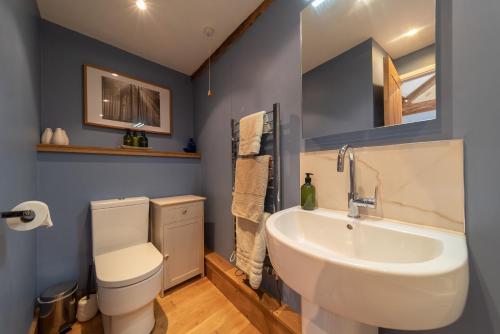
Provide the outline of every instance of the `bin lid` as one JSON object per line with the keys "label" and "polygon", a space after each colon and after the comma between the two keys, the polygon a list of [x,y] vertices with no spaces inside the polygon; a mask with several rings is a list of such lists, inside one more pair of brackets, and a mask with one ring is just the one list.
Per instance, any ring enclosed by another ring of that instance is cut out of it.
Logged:
{"label": "bin lid", "polygon": [[43,291],[43,292],[40,296],[40,300],[44,302],[49,302],[66,297],[70,295],[76,291],[78,285],[76,281],[70,281],[68,282],[60,283],[56,285],[50,287]]}

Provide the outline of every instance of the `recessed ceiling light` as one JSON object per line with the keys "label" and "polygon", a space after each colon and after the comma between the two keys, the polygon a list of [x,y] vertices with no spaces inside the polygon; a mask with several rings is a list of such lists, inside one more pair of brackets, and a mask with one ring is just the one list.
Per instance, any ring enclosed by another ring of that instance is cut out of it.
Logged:
{"label": "recessed ceiling light", "polygon": [[315,0],[312,2],[312,6],[316,8],[317,7],[322,4],[325,0]]}
{"label": "recessed ceiling light", "polygon": [[111,73],[112,76],[117,77],[118,75],[119,74],[113,73]]}
{"label": "recessed ceiling light", "polygon": [[404,36],[409,37],[415,36],[419,31],[421,29],[414,28],[412,29],[411,29],[404,34]]}
{"label": "recessed ceiling light", "polygon": [[136,6],[141,10],[145,10],[147,8],[146,4],[144,0],[137,0],[136,2]]}

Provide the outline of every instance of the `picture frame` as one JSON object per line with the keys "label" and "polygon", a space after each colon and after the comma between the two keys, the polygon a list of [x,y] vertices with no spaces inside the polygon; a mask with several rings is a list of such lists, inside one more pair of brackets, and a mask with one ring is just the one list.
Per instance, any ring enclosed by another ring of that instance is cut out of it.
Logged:
{"label": "picture frame", "polygon": [[83,64],[83,79],[84,125],[118,129],[128,129],[166,135],[172,135],[172,95],[169,88],[132,77],[122,73],[93,65]]}

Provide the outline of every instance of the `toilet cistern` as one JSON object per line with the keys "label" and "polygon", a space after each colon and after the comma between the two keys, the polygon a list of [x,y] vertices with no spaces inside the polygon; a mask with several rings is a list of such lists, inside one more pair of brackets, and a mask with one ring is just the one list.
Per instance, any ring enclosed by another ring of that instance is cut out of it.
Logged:
{"label": "toilet cistern", "polygon": [[361,207],[376,208],[376,187],[375,190],[375,194],[373,198],[358,198],[356,193],[355,172],[355,157],[353,148],[350,145],[346,144],[339,150],[337,160],[337,172],[344,172],[344,162],[347,151],[349,151],[349,181],[348,204],[348,211],[347,215],[352,218],[356,218],[360,217],[359,210],[358,208]]}

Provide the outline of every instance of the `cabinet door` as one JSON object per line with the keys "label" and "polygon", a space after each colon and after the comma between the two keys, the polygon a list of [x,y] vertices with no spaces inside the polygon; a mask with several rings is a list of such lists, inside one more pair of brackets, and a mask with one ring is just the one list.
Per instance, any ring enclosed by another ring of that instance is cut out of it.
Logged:
{"label": "cabinet door", "polygon": [[201,251],[200,240],[201,226],[199,218],[180,222],[170,225],[165,225],[164,229],[164,243],[166,251],[168,255],[165,262],[164,272],[165,278],[165,289],[173,286],[199,273],[201,271],[199,257]]}

